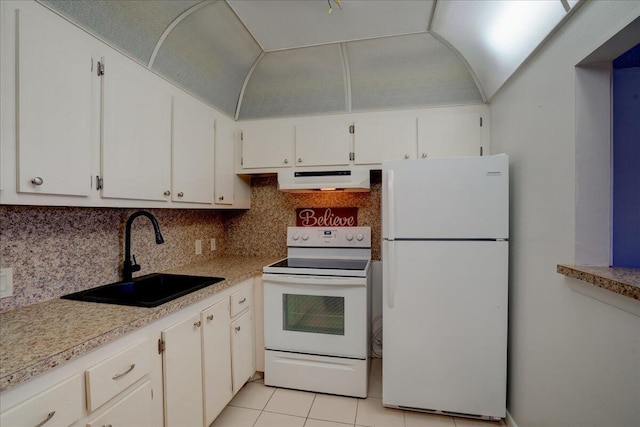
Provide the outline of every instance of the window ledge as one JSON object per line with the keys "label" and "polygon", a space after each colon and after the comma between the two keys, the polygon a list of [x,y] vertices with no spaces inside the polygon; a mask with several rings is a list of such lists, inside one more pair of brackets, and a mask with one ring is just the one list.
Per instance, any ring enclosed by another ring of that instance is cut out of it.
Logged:
{"label": "window ledge", "polygon": [[569,280],[568,285],[574,291],[640,317],[640,269],[610,267],[563,265],[558,264],[557,272],[575,280]]}

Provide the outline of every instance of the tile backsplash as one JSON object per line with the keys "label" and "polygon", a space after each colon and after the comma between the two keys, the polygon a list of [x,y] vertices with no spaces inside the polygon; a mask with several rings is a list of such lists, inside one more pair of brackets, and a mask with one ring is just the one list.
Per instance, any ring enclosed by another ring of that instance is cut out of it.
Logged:
{"label": "tile backsplash", "polygon": [[[86,208],[63,208],[20,206],[0,206],[0,263],[2,267],[13,267],[14,295],[0,300],[0,311],[35,303],[96,286],[114,282],[120,280],[124,251],[124,231],[126,220],[136,209]],[[152,226],[149,220],[143,217],[137,218],[132,224],[132,252],[143,269],[134,276],[146,274],[213,257],[224,252],[225,244],[224,231],[221,213],[214,211],[198,210],[148,209],[158,220],[165,243],[156,246]],[[195,239],[202,239],[203,255],[195,255]],[[209,242],[211,238],[216,238],[217,251],[211,252]]]}
{"label": "tile backsplash", "polygon": [[224,223],[227,239],[227,253],[260,256],[286,256],[286,226],[296,226],[296,208],[313,207],[358,207],[358,225],[372,227],[372,258],[380,260],[381,218],[380,204],[381,188],[381,172],[371,172],[371,192],[355,193],[338,192],[290,193],[280,192],[277,188],[277,178],[273,176],[252,178],[251,191],[251,210],[244,212],[224,212]]}
{"label": "tile backsplash", "polygon": [[[286,256],[286,228],[295,224],[296,207],[358,207],[358,225],[372,227],[372,258],[379,260],[381,231],[380,202],[381,176],[374,172],[371,178],[371,193],[285,193],[278,191],[276,176],[252,177],[251,198],[251,209],[247,211],[224,211],[173,209],[148,209],[158,220],[165,243],[156,246],[151,222],[145,217],[136,218],[132,227],[132,251],[142,268],[135,276],[174,268],[191,262],[209,259],[226,253],[250,256]],[[124,231],[126,220],[136,209],[51,207],[15,206],[0,206],[0,266],[13,268],[13,296],[0,299],[0,312],[120,280],[124,251]],[[202,239],[202,255],[195,255],[195,239]],[[210,251],[210,238],[216,238],[217,251]]]}

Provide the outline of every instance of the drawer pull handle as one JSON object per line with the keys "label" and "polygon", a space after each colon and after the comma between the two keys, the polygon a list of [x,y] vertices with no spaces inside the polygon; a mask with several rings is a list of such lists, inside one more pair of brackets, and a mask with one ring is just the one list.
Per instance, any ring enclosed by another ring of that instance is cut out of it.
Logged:
{"label": "drawer pull handle", "polygon": [[246,302],[246,297],[244,298],[240,300],[239,299],[239,304],[241,304],[245,302]]}
{"label": "drawer pull handle", "polygon": [[199,327],[201,326],[201,321],[196,321],[198,322],[194,322],[194,327],[198,328]]}
{"label": "drawer pull handle", "polygon": [[41,422],[34,426],[36,427],[40,427],[42,426],[52,419],[56,412],[57,411],[53,411],[49,413],[48,412],[47,418]]}
{"label": "drawer pull handle", "polygon": [[213,315],[208,315],[207,318],[208,321],[212,321],[214,317]]}
{"label": "drawer pull handle", "polygon": [[236,332],[238,332],[242,329],[241,328],[240,326],[236,326],[235,329]]}
{"label": "drawer pull handle", "polygon": [[112,377],[113,380],[116,380],[126,375],[132,371],[135,367],[135,364],[131,364],[129,368],[125,371],[121,373],[117,374]]}

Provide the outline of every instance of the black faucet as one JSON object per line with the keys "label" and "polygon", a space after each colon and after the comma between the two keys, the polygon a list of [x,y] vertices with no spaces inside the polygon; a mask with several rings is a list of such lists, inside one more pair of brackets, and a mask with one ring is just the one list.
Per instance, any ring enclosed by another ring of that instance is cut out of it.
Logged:
{"label": "black faucet", "polygon": [[131,260],[131,226],[133,221],[140,216],[146,216],[151,222],[154,228],[155,234],[156,244],[162,244],[164,241],[156,218],[148,212],[144,211],[137,211],[130,216],[126,222],[125,237],[125,257],[123,267],[123,281],[131,281],[133,272],[140,271],[141,267],[137,263],[133,255],[133,263]]}

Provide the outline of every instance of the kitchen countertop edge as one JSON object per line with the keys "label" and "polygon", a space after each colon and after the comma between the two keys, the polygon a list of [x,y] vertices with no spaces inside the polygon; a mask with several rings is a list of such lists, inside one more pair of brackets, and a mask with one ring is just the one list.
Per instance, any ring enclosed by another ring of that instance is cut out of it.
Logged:
{"label": "kitchen countertop edge", "polygon": [[582,266],[559,264],[557,266],[557,273],[579,280],[586,282],[600,288],[616,293],[635,300],[640,301],[640,269],[612,267],[604,266]]}
{"label": "kitchen countertop edge", "polygon": [[[155,321],[196,303],[236,284],[261,274],[262,267],[279,259],[275,257],[222,256],[204,261],[194,263],[164,271],[164,273],[224,277],[225,280],[154,308],[132,307],[125,307],[124,310],[129,310],[133,315],[128,316],[126,321],[96,335],[78,338],[79,342],[61,351],[56,352],[5,374],[0,379],[0,393],[8,390],[17,385],[77,358],[90,351],[113,341],[131,332],[148,325]],[[99,306],[103,310],[123,310],[123,306],[64,300],[57,298],[37,304],[42,309],[46,310],[47,306],[53,307],[61,301],[86,309],[88,304]],[[5,312],[0,315],[6,317],[9,312],[14,316],[19,316],[21,310],[26,311],[34,306],[27,306]],[[19,343],[4,342],[3,347],[15,350],[14,345]],[[25,339],[20,341],[28,343],[30,339]]]}

